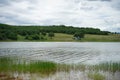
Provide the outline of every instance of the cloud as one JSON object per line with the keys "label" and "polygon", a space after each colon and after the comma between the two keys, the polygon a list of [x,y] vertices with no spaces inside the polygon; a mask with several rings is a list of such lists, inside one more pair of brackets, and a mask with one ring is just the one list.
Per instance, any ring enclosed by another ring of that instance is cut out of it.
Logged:
{"label": "cloud", "polygon": [[120,33],[120,18],[119,20],[120,14],[120,4],[119,6],[120,1],[118,0],[0,0],[0,23],[16,24],[21,25],[27,24],[40,25],[58,25],[60,24],[73,26],[80,27],[86,26],[84,27],[92,27],[99,28],[103,30],[115,31],[119,31]]}
{"label": "cloud", "polygon": [[113,0],[86,0],[89,1],[108,1],[108,2]]}
{"label": "cloud", "polygon": [[120,0],[113,0],[111,3],[111,7],[112,7],[120,11]]}
{"label": "cloud", "polygon": [[8,3],[9,0],[0,0],[0,4],[4,4]]}

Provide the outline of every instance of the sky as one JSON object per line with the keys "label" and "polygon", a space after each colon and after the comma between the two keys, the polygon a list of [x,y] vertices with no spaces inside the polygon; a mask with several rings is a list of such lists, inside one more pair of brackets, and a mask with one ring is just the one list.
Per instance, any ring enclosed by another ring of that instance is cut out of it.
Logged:
{"label": "sky", "polygon": [[102,30],[105,30],[115,32],[120,32],[120,0],[0,0],[0,23],[3,23],[13,25],[62,25],[80,27],[89,27],[98,28]]}

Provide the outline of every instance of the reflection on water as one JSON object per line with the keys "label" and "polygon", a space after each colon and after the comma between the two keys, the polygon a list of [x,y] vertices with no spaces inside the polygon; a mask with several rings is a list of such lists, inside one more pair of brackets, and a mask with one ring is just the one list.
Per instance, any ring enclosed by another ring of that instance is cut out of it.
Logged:
{"label": "reflection on water", "polygon": [[[3,68],[0,64],[0,79],[4,80],[8,78],[14,78],[17,80],[18,77],[22,79],[23,80],[118,80],[120,79],[119,74],[120,76],[120,44],[119,42],[115,43],[93,42],[84,42],[80,43],[76,42],[0,42],[0,63],[5,66],[7,66]],[[42,77],[45,75],[40,74],[43,70],[47,70],[48,68],[49,72],[51,70],[53,74],[49,74],[48,77]],[[52,68],[50,67],[51,63],[45,63],[38,62],[36,63],[36,61],[51,61],[56,63],[54,64],[52,64],[54,68]],[[14,60],[9,60],[9,58],[7,60],[3,57],[10,57],[14,58]],[[44,68],[40,67],[44,65],[47,65],[46,69],[42,69]],[[5,69],[8,73],[4,73]],[[37,74],[36,73],[37,70],[39,72],[39,74]],[[35,72],[35,73],[33,73],[32,68]],[[9,67],[15,67],[14,69]],[[9,62],[8,61],[11,61],[9,65]],[[31,62],[35,62],[35,63],[31,63]],[[8,64],[4,64],[4,63],[8,63]],[[12,73],[13,75],[10,74]]]}
{"label": "reflection on water", "polygon": [[0,45],[0,56],[18,56],[25,59],[36,60],[41,60],[54,61],[58,63],[90,63],[96,63],[110,61],[120,61],[120,43],[102,43],[104,42],[97,43],[93,42],[87,43],[86,41],[86,43],[68,42],[1,42]]}

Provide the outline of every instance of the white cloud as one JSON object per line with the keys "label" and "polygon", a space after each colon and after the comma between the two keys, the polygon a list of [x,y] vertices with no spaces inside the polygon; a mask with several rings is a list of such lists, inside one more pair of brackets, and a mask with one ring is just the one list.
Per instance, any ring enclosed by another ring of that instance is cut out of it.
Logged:
{"label": "white cloud", "polygon": [[[5,0],[1,3],[5,5],[1,5],[0,3],[0,21],[1,23],[18,24],[27,24],[52,25],[64,24],[65,25],[77,26],[93,27],[103,29],[101,30],[119,31],[120,25],[120,18],[119,20],[120,14],[120,7],[118,3],[120,2],[119,0],[81,0],[12,0],[14,1]],[[8,3],[6,4],[3,3]]]}

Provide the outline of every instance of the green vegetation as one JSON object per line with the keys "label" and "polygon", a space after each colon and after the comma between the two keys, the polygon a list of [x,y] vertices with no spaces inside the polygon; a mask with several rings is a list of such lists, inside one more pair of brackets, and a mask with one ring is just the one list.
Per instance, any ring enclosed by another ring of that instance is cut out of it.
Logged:
{"label": "green vegetation", "polygon": [[55,35],[52,39],[48,37],[47,36],[47,41],[64,41],[62,42],[69,41],[76,41],[73,39],[73,35],[61,33],[55,33]]}
{"label": "green vegetation", "polygon": [[39,61],[27,63],[25,61],[21,63],[21,62],[14,58],[2,57],[0,59],[0,72],[16,72],[14,71],[21,72],[26,72],[37,73],[46,74],[44,75],[48,74],[55,73],[57,69],[57,67],[55,63],[51,62],[43,61]]}
{"label": "green vegetation", "polygon": [[68,65],[66,64],[58,64],[53,62],[43,61],[32,61],[28,63],[25,62],[27,61],[20,61],[20,60],[13,57],[9,58],[10,57],[0,57],[0,72],[5,72],[3,71],[7,72],[11,71],[13,72],[15,71],[22,72],[20,71],[24,72],[28,72],[28,71],[32,73],[37,72],[48,74],[46,73],[50,74],[48,73],[54,73],[57,71],[55,70],[62,71],[70,71],[71,69],[74,70],[79,70],[83,71],[88,70],[97,71],[101,70],[105,71],[109,71],[113,72],[120,71],[120,64],[119,62],[117,63],[118,62],[114,63],[116,62],[112,63],[114,62],[103,63],[95,65],[92,65],[78,64],[73,65],[75,64]]}
{"label": "green vegetation", "polygon": [[[100,29],[94,28],[86,28],[80,27],[82,28],[76,27],[60,25],[46,26],[18,26],[12,25],[0,24],[0,41],[120,41],[120,37],[119,39],[120,34],[115,34],[113,35],[110,32],[106,31],[101,31]],[[113,37],[109,36],[110,35],[112,35],[112,36]],[[119,36],[116,36],[117,35]],[[68,37],[65,37],[66,36]]]}
{"label": "green vegetation", "polygon": [[88,77],[91,79],[96,80],[105,80],[105,79],[104,75],[101,74],[97,72],[98,73],[88,73]]}
{"label": "green vegetation", "polygon": [[[73,39],[73,35],[60,33],[54,33],[54,37],[52,37],[52,38],[47,35],[49,34],[46,34],[46,36],[39,35],[40,40],[39,38],[39,40],[35,40],[31,39],[31,36],[26,36],[26,37],[19,35],[16,37],[18,38],[17,41],[76,41]],[[27,38],[29,39],[26,39]]]}
{"label": "green vegetation", "polygon": [[[26,62],[25,60],[14,58],[16,57],[0,57],[0,80],[15,80],[15,78],[11,73],[15,73],[17,72],[19,76],[19,73],[27,73],[32,75],[33,74],[37,74],[42,77],[44,77],[48,76],[52,74],[55,74],[57,72],[64,72],[69,73],[69,71],[81,71],[88,75],[86,77],[90,78],[90,80],[105,80],[106,76],[103,75],[102,72],[104,73],[105,72],[109,72],[113,73],[114,76],[114,72],[119,72],[120,70],[120,63],[113,63],[111,62],[94,65],[80,64],[58,64],[53,62],[45,61],[34,61]],[[5,77],[4,78],[4,79],[1,78]],[[22,80],[22,79],[18,79],[20,80]],[[16,79],[17,80],[18,78]]]}
{"label": "green vegetation", "polygon": [[[112,42],[119,42],[120,40],[120,34],[116,34],[102,35],[97,35],[89,34],[85,34],[84,38],[80,39],[82,40],[76,40],[72,38],[74,38],[73,35],[69,34],[59,33],[55,33],[53,34],[56,36],[52,37],[52,39],[46,35],[45,38],[43,35],[43,37],[39,35],[39,37],[42,39],[38,40],[31,40],[34,41],[61,41],[65,42],[69,41],[72,42],[76,41],[80,41],[85,42],[83,41],[88,42],[94,41],[97,42],[109,42],[107,41]],[[17,41],[32,41],[24,38],[26,37],[19,35],[18,35],[18,37]]]}
{"label": "green vegetation", "polygon": [[116,62],[108,62],[110,63],[106,62],[108,63],[102,63],[98,65],[89,66],[90,70],[97,70],[97,71],[101,70],[105,71],[109,71],[113,72],[120,71],[120,63],[118,62],[114,63]]}
{"label": "green vegetation", "polygon": [[85,41],[92,42],[90,41],[101,42],[109,42],[107,41],[112,42],[120,42],[120,34],[116,34],[102,35],[95,35],[91,34],[93,35],[89,34],[84,35],[86,36],[80,41]]}
{"label": "green vegetation", "polygon": [[33,72],[31,73],[35,72],[39,72],[43,74],[46,74],[55,73],[57,69],[56,66],[56,64],[52,62],[46,62],[42,61],[38,61],[36,62],[32,62],[27,66],[30,66],[30,72]]}
{"label": "green vegetation", "polygon": [[51,37],[52,40],[52,36],[53,38],[55,36],[53,32],[48,33],[48,36]]}
{"label": "green vegetation", "polygon": [[84,33],[82,32],[77,32],[74,34],[74,38],[77,40],[81,40],[79,39],[84,38]]}

